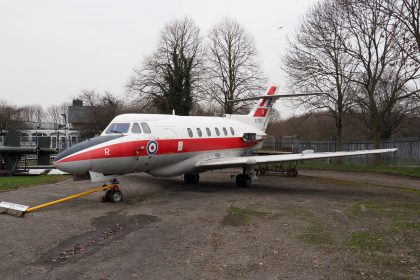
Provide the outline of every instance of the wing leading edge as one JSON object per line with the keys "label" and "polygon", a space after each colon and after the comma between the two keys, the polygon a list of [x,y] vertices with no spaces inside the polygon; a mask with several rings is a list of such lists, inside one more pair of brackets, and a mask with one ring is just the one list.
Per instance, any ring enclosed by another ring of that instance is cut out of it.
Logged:
{"label": "wing leading edge", "polygon": [[218,158],[202,161],[198,163],[197,167],[204,169],[213,169],[233,167],[238,167],[250,165],[254,165],[271,163],[288,162],[307,160],[315,159],[330,158],[363,155],[384,153],[397,151],[399,149],[393,148],[391,149],[385,149],[365,150],[353,151],[331,152],[313,153],[315,152],[304,152],[300,154],[274,155],[259,156],[237,157]]}

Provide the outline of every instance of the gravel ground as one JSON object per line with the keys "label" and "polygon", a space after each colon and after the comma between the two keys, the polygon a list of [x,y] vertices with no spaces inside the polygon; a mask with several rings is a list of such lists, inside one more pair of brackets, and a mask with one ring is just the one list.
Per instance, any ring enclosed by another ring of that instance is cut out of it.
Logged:
{"label": "gravel ground", "polygon": [[[99,193],[28,214],[23,219],[0,214],[0,249],[0,274],[2,279],[257,279],[420,279],[420,180],[386,175],[323,171],[301,171],[298,178],[268,176],[259,178],[250,189],[236,188],[230,172],[210,172],[202,174],[200,185],[184,185],[180,178],[161,179],[142,174],[124,175],[120,184],[125,196],[124,203],[99,203]],[[88,181],[75,182],[68,180],[57,184],[38,186],[0,193],[0,200],[30,205],[35,205],[98,186]]]}

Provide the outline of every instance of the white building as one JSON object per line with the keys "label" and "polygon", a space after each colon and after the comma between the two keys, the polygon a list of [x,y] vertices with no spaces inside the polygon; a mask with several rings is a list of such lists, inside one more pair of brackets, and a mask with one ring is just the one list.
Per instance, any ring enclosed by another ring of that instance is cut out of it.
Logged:
{"label": "white building", "polygon": [[[50,148],[58,148],[60,151],[72,146],[82,141],[79,130],[69,129],[64,125],[60,125],[56,123],[45,123],[24,123],[27,129],[19,131],[21,138],[21,146],[27,146],[34,147],[38,146],[38,137],[50,137]],[[5,139],[5,135],[0,135],[0,145],[3,145]]]}

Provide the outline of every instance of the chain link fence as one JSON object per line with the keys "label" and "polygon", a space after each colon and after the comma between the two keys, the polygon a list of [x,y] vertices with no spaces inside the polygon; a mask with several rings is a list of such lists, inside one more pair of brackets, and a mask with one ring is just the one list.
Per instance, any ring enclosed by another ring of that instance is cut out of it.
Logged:
{"label": "chain link fence", "polygon": [[[398,148],[398,151],[394,153],[388,153],[382,154],[383,163],[406,165],[420,165],[420,137],[411,137],[409,138],[402,138],[385,140],[381,141],[381,148]],[[296,137],[288,137],[278,138],[270,137],[264,141],[263,149],[270,150],[291,152],[296,153],[300,153],[305,150],[313,150],[316,152],[337,152],[337,146],[336,141],[314,141],[300,140]],[[373,143],[369,139],[364,141],[350,142],[344,142],[342,148],[343,151],[347,151],[366,150],[373,149]],[[343,158],[344,163],[373,164],[373,155],[369,155],[367,156],[361,156],[347,157]],[[321,161],[326,162],[332,161],[327,159]]]}

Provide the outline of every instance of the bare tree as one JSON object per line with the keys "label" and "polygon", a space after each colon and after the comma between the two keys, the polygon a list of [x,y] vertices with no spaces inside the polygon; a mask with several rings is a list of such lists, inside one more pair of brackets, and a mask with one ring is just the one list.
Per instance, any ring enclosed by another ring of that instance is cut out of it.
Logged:
{"label": "bare tree", "polygon": [[13,130],[23,129],[25,126],[23,122],[22,115],[21,113],[22,109],[16,106],[8,104],[8,103],[1,101],[0,102],[0,135],[4,135],[5,131],[6,130],[15,129]]}
{"label": "bare tree", "polygon": [[257,60],[257,53],[253,37],[236,21],[229,19],[225,19],[211,30],[209,36],[207,59],[208,67],[207,66],[208,81],[206,94],[208,98],[220,105],[223,109],[225,113],[231,114],[235,112],[240,111],[247,107],[247,103],[243,102],[236,103],[228,102],[228,100],[250,97],[258,94],[265,82],[260,66]]}
{"label": "bare tree", "polygon": [[40,123],[40,122],[44,121],[45,117],[45,112],[42,106],[38,105],[26,105],[21,107],[21,113],[22,119],[26,122],[36,122]]}
{"label": "bare tree", "polygon": [[103,94],[98,94],[95,90],[91,90],[83,89],[77,99],[82,100],[84,105],[90,107],[89,114],[85,117],[90,120],[80,126],[81,132],[81,137],[91,137],[100,132],[104,129],[115,116],[124,112],[123,101],[108,91]]}
{"label": "bare tree", "polygon": [[49,106],[46,110],[47,120],[53,123],[54,123],[58,124],[63,123],[63,114],[67,115],[67,109],[70,104],[66,103],[64,103],[57,105],[53,105]]}
{"label": "bare tree", "polygon": [[[360,88],[357,98],[359,107],[365,114],[367,122],[371,131],[374,148],[380,148],[380,141],[383,135],[383,125],[386,117],[403,102],[415,97],[418,92],[415,81],[419,78],[420,63],[412,63],[412,56],[401,50],[402,44],[409,44],[409,42],[403,42],[398,38],[404,33],[401,25],[396,24],[391,14],[383,11],[380,0],[340,0],[342,14],[341,17],[347,19],[343,26],[351,37],[342,39],[342,44],[346,52],[356,60],[358,75],[354,77],[346,76]],[[388,83],[385,90],[379,86],[381,82]],[[375,155],[375,163],[380,163],[380,156]]]}
{"label": "bare tree", "polygon": [[137,96],[139,101],[150,109],[152,103],[157,111],[161,113],[171,113],[174,109],[178,115],[188,115],[191,109],[197,93],[199,89],[199,82],[201,74],[202,58],[202,42],[199,29],[189,17],[182,20],[177,20],[170,23],[165,26],[161,34],[157,50],[151,55],[144,60],[142,67],[134,70],[134,74],[131,79],[128,85],[128,92]]}
{"label": "bare tree", "polygon": [[396,24],[402,25],[403,30],[409,34],[409,39],[412,43],[405,47],[409,48],[404,50],[412,53],[415,48],[415,57],[419,62],[420,46],[420,0],[386,0],[378,1],[380,0],[375,0],[385,12],[391,15],[396,19]]}
{"label": "bare tree", "polygon": [[348,113],[355,106],[355,91],[349,78],[353,77],[355,72],[355,65],[354,60],[343,48],[341,42],[343,39],[347,39],[348,35],[346,30],[342,26],[343,19],[337,11],[337,6],[336,1],[330,0],[319,3],[312,7],[307,13],[298,30],[296,38],[293,42],[289,42],[289,49],[283,60],[283,69],[288,74],[289,84],[292,91],[305,92],[321,91],[327,94],[300,99],[297,104],[312,110],[325,112],[335,120],[337,149],[342,151],[343,118],[344,114]]}

